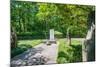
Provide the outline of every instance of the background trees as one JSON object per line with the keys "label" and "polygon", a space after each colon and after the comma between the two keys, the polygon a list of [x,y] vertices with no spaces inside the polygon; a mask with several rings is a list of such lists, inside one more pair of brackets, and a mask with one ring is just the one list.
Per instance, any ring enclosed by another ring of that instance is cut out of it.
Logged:
{"label": "background trees", "polygon": [[74,37],[84,37],[86,34],[87,30],[87,26],[88,14],[93,10],[94,6],[78,5],[65,4],[61,4],[47,3],[40,3],[30,2],[12,1],[11,4],[11,27],[15,27],[14,28],[17,33],[17,35],[32,35],[36,36],[36,35],[45,37],[46,39],[50,28],[54,28],[55,30],[56,31],[57,31],[63,34],[63,36],[66,36],[67,32],[67,29],[71,27],[72,27],[70,31],[70,32],[73,38]]}

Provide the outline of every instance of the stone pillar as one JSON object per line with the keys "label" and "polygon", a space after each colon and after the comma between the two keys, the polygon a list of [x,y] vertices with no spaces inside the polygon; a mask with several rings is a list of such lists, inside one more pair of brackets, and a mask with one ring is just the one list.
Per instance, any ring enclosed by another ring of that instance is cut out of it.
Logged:
{"label": "stone pillar", "polygon": [[50,41],[54,41],[54,29],[50,29]]}
{"label": "stone pillar", "polygon": [[47,45],[51,45],[52,43],[56,43],[54,36],[54,29],[50,29],[49,35],[49,39],[46,43]]}
{"label": "stone pillar", "polygon": [[88,30],[87,35],[82,46],[82,55],[83,61],[95,61],[95,11],[92,11],[89,15],[88,28]]}

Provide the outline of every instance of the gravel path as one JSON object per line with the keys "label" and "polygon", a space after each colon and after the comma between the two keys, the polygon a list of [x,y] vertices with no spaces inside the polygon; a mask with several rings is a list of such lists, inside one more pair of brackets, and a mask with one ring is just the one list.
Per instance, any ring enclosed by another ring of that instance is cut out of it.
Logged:
{"label": "gravel path", "polygon": [[42,43],[38,45],[33,48],[32,48],[17,56],[12,59],[11,60],[11,66],[13,67],[15,67],[18,66],[16,67],[21,66],[28,66],[35,65],[48,64],[55,64],[57,59],[58,51],[58,44],[55,44],[47,45],[43,43]]}

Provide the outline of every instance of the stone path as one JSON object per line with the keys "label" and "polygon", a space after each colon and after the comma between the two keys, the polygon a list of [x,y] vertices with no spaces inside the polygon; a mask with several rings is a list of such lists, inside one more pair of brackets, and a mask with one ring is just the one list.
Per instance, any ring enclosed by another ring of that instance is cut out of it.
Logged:
{"label": "stone path", "polygon": [[42,43],[38,45],[33,48],[30,49],[24,52],[24,53],[17,56],[12,59],[11,60],[11,65],[12,67],[19,66],[28,66],[35,65],[48,64],[55,64],[57,59],[58,51],[58,44],[55,44],[47,45],[43,43]]}

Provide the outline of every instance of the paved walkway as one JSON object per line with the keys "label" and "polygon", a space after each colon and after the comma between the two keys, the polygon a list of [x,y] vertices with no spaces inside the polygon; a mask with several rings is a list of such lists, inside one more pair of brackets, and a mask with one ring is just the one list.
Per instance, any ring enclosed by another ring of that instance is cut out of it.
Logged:
{"label": "paved walkway", "polygon": [[11,60],[11,65],[12,67],[19,66],[28,66],[31,65],[29,66],[34,65],[48,64],[55,64],[57,59],[58,51],[58,44],[55,44],[47,45],[43,43],[42,43],[38,45],[33,48],[32,48],[17,56],[12,59]]}

